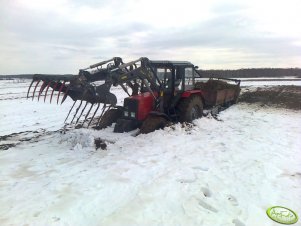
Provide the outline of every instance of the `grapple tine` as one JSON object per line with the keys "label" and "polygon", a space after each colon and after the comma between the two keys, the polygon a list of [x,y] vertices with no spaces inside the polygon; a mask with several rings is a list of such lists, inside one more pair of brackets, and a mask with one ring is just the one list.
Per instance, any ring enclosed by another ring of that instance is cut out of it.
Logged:
{"label": "grapple tine", "polygon": [[32,80],[32,81],[28,89],[27,95],[27,99],[29,97],[29,93],[32,86],[35,80]]}
{"label": "grapple tine", "polygon": [[68,91],[69,91],[70,85],[66,88],[68,89],[66,90],[62,99],[61,104],[66,100]]}
{"label": "grapple tine", "polygon": [[106,104],[103,105],[105,106],[103,106],[101,114],[97,122],[96,126],[98,126],[101,119],[106,108]]}
{"label": "grapple tine", "polygon": [[60,81],[56,82],[53,88],[51,89],[53,89],[51,95],[50,99],[50,103],[51,103],[54,91],[56,88],[59,82]]}
{"label": "grapple tine", "polygon": [[69,123],[72,123],[77,114],[77,113],[79,110],[82,104],[83,100],[81,100],[80,104],[76,110],[76,111],[73,117],[71,122]]}
{"label": "grapple tine", "polygon": [[37,87],[41,80],[38,80],[36,84],[34,89],[33,94],[32,101],[34,99],[34,95]]}
{"label": "grapple tine", "polygon": [[43,91],[45,87],[46,81],[43,81],[42,86],[40,88],[38,96],[38,101],[39,101],[41,94]]}
{"label": "grapple tine", "polygon": [[83,113],[88,103],[87,101],[79,116],[75,124],[77,124]]}
{"label": "grapple tine", "polygon": [[85,117],[84,122],[85,122],[91,110],[94,105],[95,104],[91,104],[91,106]]}
{"label": "grapple tine", "polygon": [[44,102],[45,102],[48,90],[50,86],[51,82],[51,80],[47,85],[44,98]]}
{"label": "grapple tine", "polygon": [[89,127],[91,123],[94,118],[95,115],[99,108],[100,104],[99,102],[98,105],[94,113],[93,114],[93,115],[89,123],[88,122],[88,126],[87,129]]}
{"label": "grapple tine", "polygon": [[65,123],[69,116],[72,110],[75,105],[75,103],[78,101],[76,100],[73,104],[69,111],[67,116],[64,122]]}
{"label": "grapple tine", "polygon": [[60,86],[58,95],[57,100],[57,105],[59,101],[60,94],[62,90],[65,85],[65,82],[67,81],[64,81],[61,86]]}

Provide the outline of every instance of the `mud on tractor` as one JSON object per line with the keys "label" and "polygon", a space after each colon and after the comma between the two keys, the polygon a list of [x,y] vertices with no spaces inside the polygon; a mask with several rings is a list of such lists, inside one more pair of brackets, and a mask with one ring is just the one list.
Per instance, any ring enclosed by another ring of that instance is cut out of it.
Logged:
{"label": "mud on tractor", "polygon": [[[210,79],[206,82],[200,81],[201,76],[194,65],[187,61],[156,61],[143,57],[125,64],[122,59],[118,57],[117,57],[95,64],[80,70],[78,75],[52,75],[38,74],[34,75],[27,94],[27,98],[37,96],[38,100],[43,96],[45,101],[49,92],[51,103],[55,92],[57,93],[56,100],[57,103],[63,103],[69,96],[74,102],[65,120],[66,123],[74,107],[76,106],[72,119],[66,125],[74,124],[78,127],[88,127],[92,124],[94,129],[103,129],[115,123],[114,132],[127,132],[135,129],[140,128],[140,133],[147,133],[163,127],[169,122],[190,122],[197,118],[202,117],[204,109],[209,108],[227,107],[236,102],[240,92],[240,81],[233,79]],[[124,100],[123,106],[117,106],[117,97],[110,90],[112,86],[120,86],[128,96]],[[231,84],[221,80],[227,80],[236,84]],[[86,111],[85,109],[90,105]]]}

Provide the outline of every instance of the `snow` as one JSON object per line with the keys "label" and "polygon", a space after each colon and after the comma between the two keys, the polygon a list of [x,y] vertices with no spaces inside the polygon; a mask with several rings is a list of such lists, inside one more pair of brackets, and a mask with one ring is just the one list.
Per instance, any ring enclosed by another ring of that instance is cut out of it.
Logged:
{"label": "snow", "polygon": [[247,80],[249,81],[243,81],[242,80],[241,85],[245,87],[252,86],[258,86],[256,87],[265,86],[269,86],[286,85],[292,85],[301,86],[301,80],[294,80],[278,81],[259,81],[253,80],[255,81],[251,81]]}
{"label": "snow", "polygon": [[[0,121],[0,137],[15,132],[22,132],[13,138],[19,140],[25,137],[33,137],[7,150],[0,151],[0,225],[142,225],[216,225],[231,226],[264,225],[271,226],[277,224],[268,218],[265,212],[269,207],[277,205],[288,207],[300,215],[301,211],[301,189],[300,185],[301,175],[300,135],[301,131],[301,120],[299,111],[261,107],[257,105],[237,104],[220,113],[218,120],[209,116],[194,121],[194,125],[183,125],[179,123],[152,133],[135,136],[136,131],[122,134],[113,133],[113,126],[103,130],[81,129],[70,130],[65,133],[57,131],[61,126],[72,103],[69,99],[66,104],[59,106],[18,98],[20,99],[0,100],[0,117],[6,119]],[[107,150],[95,149],[94,138],[100,138],[106,141]],[[26,88],[18,88],[19,84],[11,91],[25,97]],[[0,140],[0,144],[14,140],[11,138],[7,140]],[[122,91],[115,87],[115,91],[121,95]]]}

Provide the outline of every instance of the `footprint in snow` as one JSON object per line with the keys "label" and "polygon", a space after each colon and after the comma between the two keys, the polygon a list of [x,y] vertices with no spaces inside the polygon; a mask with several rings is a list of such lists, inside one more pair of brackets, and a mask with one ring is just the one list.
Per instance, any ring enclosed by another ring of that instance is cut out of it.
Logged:
{"label": "footprint in snow", "polygon": [[218,210],[214,208],[214,207],[207,203],[202,200],[200,200],[199,203],[199,205],[206,209],[210,211],[215,212],[216,212],[217,214]]}
{"label": "footprint in snow", "polygon": [[245,224],[238,219],[233,219],[232,224],[233,222],[235,226],[245,226]]}
{"label": "footprint in snow", "polygon": [[212,195],[211,191],[207,188],[206,187],[202,187],[201,189],[205,197],[211,197]]}
{"label": "footprint in snow", "polygon": [[231,204],[233,206],[238,206],[238,202],[236,198],[234,196],[230,195],[229,194],[227,198],[228,200]]}
{"label": "footprint in snow", "polygon": [[41,212],[37,212],[32,216],[34,217],[38,217],[39,216]]}
{"label": "footprint in snow", "polygon": [[[180,178],[176,180],[177,182],[184,183],[192,183],[196,181],[197,179],[197,178],[196,174],[192,172],[193,173],[189,172],[189,174],[187,171],[187,175],[186,173],[184,178]],[[180,175],[181,177],[184,175]]]}
{"label": "footprint in snow", "polygon": [[194,179],[177,179],[178,182],[183,183],[192,183],[196,181],[196,178],[192,178]]}
{"label": "footprint in snow", "polygon": [[205,166],[196,166],[192,167],[192,169],[204,171],[208,171],[209,169],[209,167]]}
{"label": "footprint in snow", "polygon": [[56,222],[60,220],[60,218],[58,217],[52,217],[53,221]]}

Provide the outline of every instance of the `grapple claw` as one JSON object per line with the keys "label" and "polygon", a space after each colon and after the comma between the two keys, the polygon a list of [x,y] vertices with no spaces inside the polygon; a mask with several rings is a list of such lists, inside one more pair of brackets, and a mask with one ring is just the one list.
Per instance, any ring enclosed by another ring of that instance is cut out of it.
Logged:
{"label": "grapple claw", "polygon": [[[99,124],[99,120],[97,117],[99,113],[98,110],[102,106],[100,118],[101,118],[106,110],[111,106],[115,106],[117,103],[117,98],[110,90],[113,84],[124,83],[128,81],[119,79],[119,74],[124,72],[130,64],[124,64],[121,58],[115,56],[114,58],[91,65],[88,67],[79,71],[78,75],[63,75],[41,74],[34,74],[31,82],[27,91],[27,98],[31,98],[34,99],[34,95],[36,94],[37,99],[43,98],[45,103],[49,91],[50,95],[49,101],[52,103],[53,96],[55,96],[57,104],[62,104],[67,98],[68,95],[74,102],[67,115],[64,122],[72,125],[72,123],[90,126],[91,123],[95,123]],[[98,84],[97,81],[104,81],[104,83]],[[71,113],[74,114],[70,123]],[[126,73],[131,73],[128,69]],[[82,104],[84,100],[86,104]],[[52,90],[48,91],[50,87]],[[89,103],[91,106],[87,107]],[[128,80],[130,77],[126,77]]]}
{"label": "grapple claw", "polygon": [[59,89],[59,91],[57,99],[57,105],[59,101],[60,94],[62,90],[65,86],[65,82],[67,81],[64,81],[61,85]]}
{"label": "grapple claw", "polygon": [[41,80],[38,80],[35,86],[33,93],[32,100],[34,99],[34,95],[37,87]]}
{"label": "grapple claw", "polygon": [[29,93],[32,86],[35,80],[32,80],[32,81],[28,89],[27,95],[27,99],[29,97]]}
{"label": "grapple claw", "polygon": [[48,90],[50,86],[51,82],[51,80],[47,85],[44,98],[44,102],[45,102]]}
{"label": "grapple claw", "polygon": [[42,86],[40,88],[38,96],[38,102],[39,100],[41,95],[46,86],[46,81],[43,81]]}
{"label": "grapple claw", "polygon": [[54,87],[52,87],[53,90],[52,91],[50,99],[50,103],[51,103],[53,95],[54,92],[59,82],[59,81],[55,83]]}

